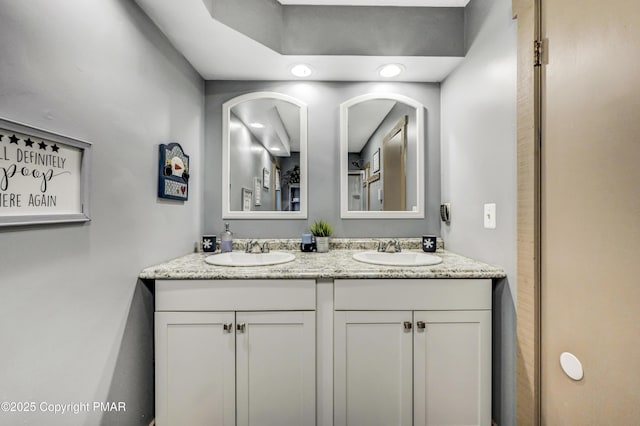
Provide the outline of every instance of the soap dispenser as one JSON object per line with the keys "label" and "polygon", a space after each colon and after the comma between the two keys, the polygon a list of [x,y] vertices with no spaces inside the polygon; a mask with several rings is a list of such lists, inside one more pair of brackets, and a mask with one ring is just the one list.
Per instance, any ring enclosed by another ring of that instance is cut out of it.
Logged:
{"label": "soap dispenser", "polygon": [[225,231],[221,233],[220,239],[221,241],[221,252],[231,252],[232,250],[233,238],[233,234],[230,230],[229,227],[229,223],[225,223]]}

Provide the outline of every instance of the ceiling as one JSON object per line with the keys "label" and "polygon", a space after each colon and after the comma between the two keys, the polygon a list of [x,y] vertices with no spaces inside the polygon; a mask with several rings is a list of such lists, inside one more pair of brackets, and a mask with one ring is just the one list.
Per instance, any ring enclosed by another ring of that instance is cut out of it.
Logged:
{"label": "ceiling", "polygon": [[[300,107],[282,100],[268,98],[246,101],[234,106],[231,112],[236,115],[256,138],[274,157],[289,157],[291,152],[300,152]],[[252,126],[252,123],[258,123],[263,126],[258,128]]]}
{"label": "ceiling", "polygon": [[391,110],[396,104],[396,100],[384,99],[377,99],[363,102],[351,106],[348,111],[348,153],[360,153],[363,148]]}
{"label": "ceiling", "polygon": [[[376,56],[348,55],[283,55],[220,22],[212,17],[202,0],[135,0],[138,4],[205,80],[295,80],[288,70],[297,63],[307,63],[315,72],[305,80],[334,81],[399,81],[440,82],[462,61],[462,57],[444,56]],[[390,63],[401,63],[406,70],[399,76],[389,79],[381,78],[377,71],[381,66]],[[390,1],[385,3],[427,6],[434,3],[452,5],[466,4],[468,0],[403,0],[402,2]],[[330,0],[281,0],[285,4],[328,4]],[[364,2],[355,0],[344,2],[332,1],[341,5],[360,5]],[[381,6],[385,1],[370,1],[366,2]]]}

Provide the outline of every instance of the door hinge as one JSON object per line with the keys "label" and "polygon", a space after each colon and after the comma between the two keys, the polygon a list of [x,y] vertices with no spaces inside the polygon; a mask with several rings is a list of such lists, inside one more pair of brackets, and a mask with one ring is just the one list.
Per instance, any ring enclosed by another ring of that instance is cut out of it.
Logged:
{"label": "door hinge", "polygon": [[544,44],[543,40],[535,40],[534,43],[534,67],[538,67],[542,65],[543,57],[543,44]]}

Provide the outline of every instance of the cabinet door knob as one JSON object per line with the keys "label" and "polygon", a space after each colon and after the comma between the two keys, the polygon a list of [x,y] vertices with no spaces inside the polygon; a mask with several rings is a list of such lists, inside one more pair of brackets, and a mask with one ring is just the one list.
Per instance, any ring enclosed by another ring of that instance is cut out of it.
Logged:
{"label": "cabinet door knob", "polygon": [[233,324],[231,323],[225,323],[227,324],[223,324],[223,330],[228,333],[231,333],[233,330]]}
{"label": "cabinet door knob", "polygon": [[410,321],[407,321],[403,322],[404,331],[405,330],[411,330],[412,328],[412,323]]}
{"label": "cabinet door knob", "polygon": [[425,322],[423,321],[418,321],[417,324],[417,328],[420,329],[424,330],[426,326]]}
{"label": "cabinet door knob", "polygon": [[238,325],[237,323],[237,328],[236,328],[239,333],[243,333],[245,331],[246,323],[239,323]]}

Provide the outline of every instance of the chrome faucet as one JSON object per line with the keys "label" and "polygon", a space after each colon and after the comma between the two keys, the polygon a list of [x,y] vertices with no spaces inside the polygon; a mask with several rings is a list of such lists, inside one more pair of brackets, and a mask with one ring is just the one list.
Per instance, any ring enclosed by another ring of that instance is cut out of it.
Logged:
{"label": "chrome faucet", "polygon": [[258,241],[254,239],[246,243],[245,249],[245,253],[253,253],[256,246],[262,253],[262,249],[261,249]]}
{"label": "chrome faucet", "polygon": [[[245,249],[245,253],[269,253],[270,250],[269,245],[266,241],[260,247],[260,243],[256,240],[255,239],[246,243]],[[260,251],[256,251],[256,247],[258,250]]]}
{"label": "chrome faucet", "polygon": [[[378,252],[401,252],[402,250],[400,243],[397,239],[392,239],[394,240],[389,240],[388,242],[384,243],[380,240],[378,247]],[[393,251],[390,251],[390,248],[393,248]]]}

